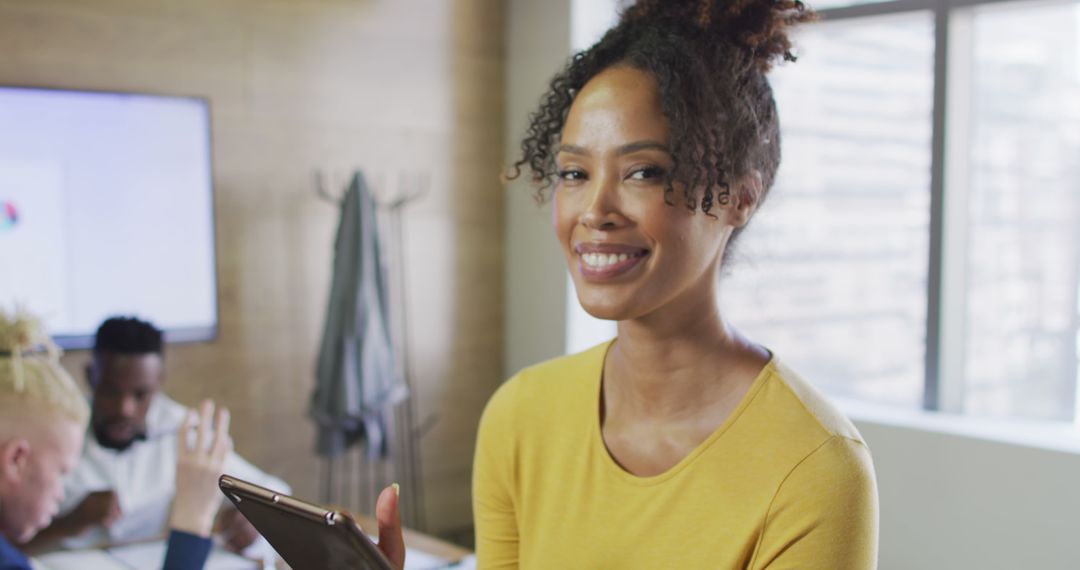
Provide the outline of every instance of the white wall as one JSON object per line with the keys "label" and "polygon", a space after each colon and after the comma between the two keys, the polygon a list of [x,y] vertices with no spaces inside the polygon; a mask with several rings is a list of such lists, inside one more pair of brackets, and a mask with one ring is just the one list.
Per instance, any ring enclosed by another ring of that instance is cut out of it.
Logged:
{"label": "white wall", "polygon": [[[550,206],[537,206],[533,192],[526,181],[518,180],[507,185],[505,201],[506,222],[505,297],[505,353],[504,370],[507,377],[526,366],[563,353],[566,340],[566,307],[565,264],[550,225]],[[527,116],[535,110],[551,76],[560,69],[570,55],[571,0],[510,0],[508,7],[506,113],[506,164],[510,164],[520,156],[519,145],[527,127]]]}
{"label": "white wall", "polygon": [[1080,569],[1080,453],[1057,451],[917,428],[892,425],[881,421],[864,420],[855,422],[872,450],[878,479],[881,508],[880,566],[882,570],[992,570],[1047,569]]}

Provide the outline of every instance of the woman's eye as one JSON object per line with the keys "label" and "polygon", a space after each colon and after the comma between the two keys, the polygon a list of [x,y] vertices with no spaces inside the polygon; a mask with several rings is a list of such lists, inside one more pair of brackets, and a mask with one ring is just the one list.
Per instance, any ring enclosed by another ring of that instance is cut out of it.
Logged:
{"label": "woman's eye", "polygon": [[665,172],[662,168],[653,166],[636,169],[630,173],[629,178],[635,180],[650,180],[660,178],[664,176]]}
{"label": "woman's eye", "polygon": [[584,172],[578,169],[563,169],[558,172],[559,179],[565,181],[577,181],[586,179],[586,176]]}

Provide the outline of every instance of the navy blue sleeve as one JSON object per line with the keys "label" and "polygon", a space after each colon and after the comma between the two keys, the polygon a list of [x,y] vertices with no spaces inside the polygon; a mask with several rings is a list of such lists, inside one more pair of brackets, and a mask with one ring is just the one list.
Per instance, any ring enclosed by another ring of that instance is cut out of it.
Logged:
{"label": "navy blue sleeve", "polygon": [[0,570],[31,570],[31,566],[29,561],[26,556],[7,540],[3,535],[0,535]]}
{"label": "navy blue sleeve", "polygon": [[28,560],[0,560],[0,570],[32,570]]}
{"label": "navy blue sleeve", "polygon": [[212,539],[183,532],[174,530],[170,532],[165,559],[163,565],[163,570],[202,570],[209,556],[212,546]]}

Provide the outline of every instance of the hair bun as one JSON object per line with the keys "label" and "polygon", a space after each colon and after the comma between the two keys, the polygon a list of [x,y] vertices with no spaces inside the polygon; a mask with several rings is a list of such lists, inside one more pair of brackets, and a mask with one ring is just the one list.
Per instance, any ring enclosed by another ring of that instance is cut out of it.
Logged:
{"label": "hair bun", "polygon": [[54,345],[49,337],[45,332],[40,320],[34,316],[24,311],[16,310],[14,314],[9,314],[6,310],[0,309],[0,353],[12,354],[25,352],[44,347],[51,352]]}
{"label": "hair bun", "polygon": [[792,44],[788,36],[790,28],[801,23],[812,21],[817,18],[816,13],[799,0],[639,0],[622,13],[621,23],[629,24],[655,22],[693,29],[702,32],[711,39],[722,39],[747,50],[751,56],[755,67],[762,71],[768,71],[777,59],[795,61],[795,56],[791,52]]}
{"label": "hair bun", "polygon": [[0,306],[0,415],[20,413],[52,423],[57,418],[68,419],[84,426],[90,414],[89,406],[78,386],[60,363],[61,350],[50,339],[38,318],[24,310],[17,309],[11,314]]}

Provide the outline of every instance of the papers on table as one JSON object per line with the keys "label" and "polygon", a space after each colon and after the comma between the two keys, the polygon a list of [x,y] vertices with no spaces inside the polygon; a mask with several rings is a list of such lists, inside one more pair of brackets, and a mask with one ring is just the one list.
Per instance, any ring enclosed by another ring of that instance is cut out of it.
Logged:
{"label": "papers on table", "polygon": [[436,570],[448,567],[448,561],[444,559],[418,550],[407,548],[406,551],[405,570]]}
{"label": "papers on table", "polygon": [[31,562],[34,570],[130,570],[129,566],[119,562],[103,550],[86,550],[84,551],[61,551],[44,555],[34,558]]}
{"label": "papers on table", "polygon": [[[147,570],[161,568],[167,545],[166,541],[153,541],[122,546],[101,550],[84,550],[58,551],[37,557],[32,562],[35,570]],[[471,570],[475,568],[475,558],[471,556],[455,565],[445,559],[416,549],[407,548],[405,570]],[[260,563],[218,548],[214,548],[205,566],[205,570],[253,570],[262,568]]]}
{"label": "papers on table", "polygon": [[[131,568],[144,569],[159,568],[164,560],[167,544],[163,541],[141,543],[108,549],[108,553]],[[262,568],[258,562],[245,558],[216,547],[211,553],[204,568],[206,570],[250,570]]]}
{"label": "papers on table", "polygon": [[[161,568],[167,545],[166,541],[154,541],[110,548],[103,550],[85,550],[59,551],[36,557],[33,562],[36,570],[144,570]],[[216,548],[212,551],[204,570],[255,570],[262,567],[260,563],[237,555],[221,549]]]}

